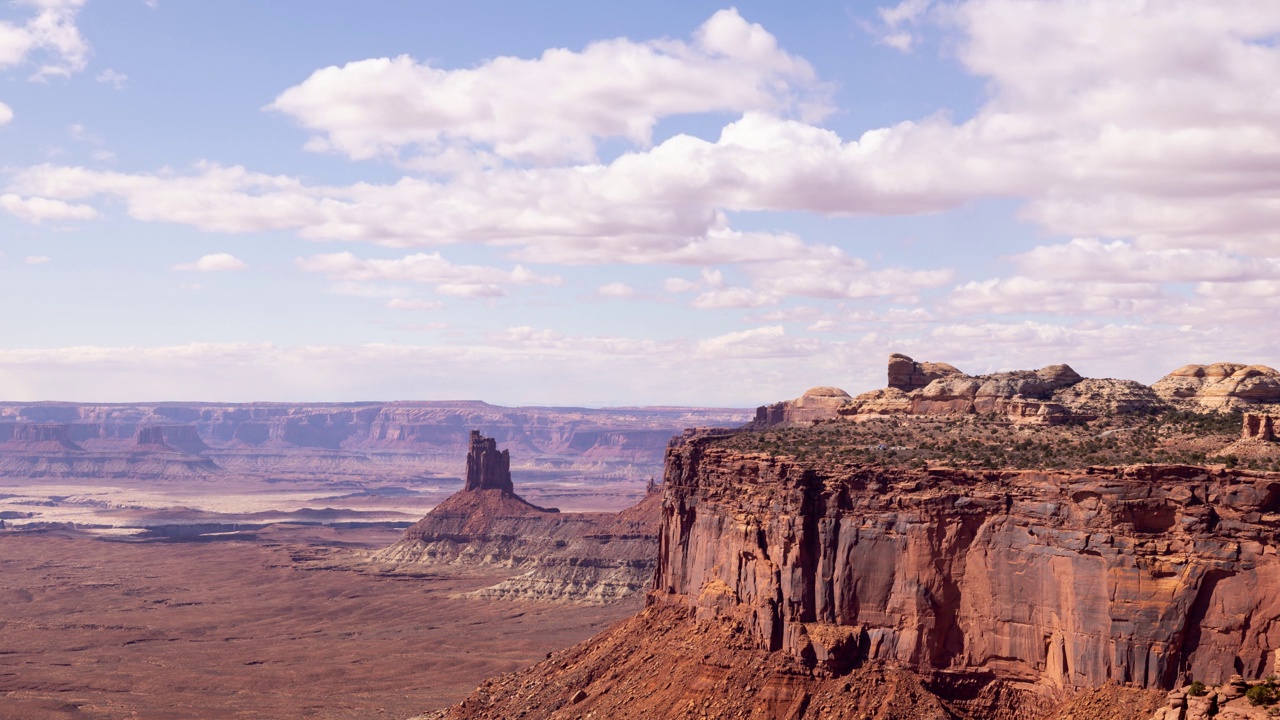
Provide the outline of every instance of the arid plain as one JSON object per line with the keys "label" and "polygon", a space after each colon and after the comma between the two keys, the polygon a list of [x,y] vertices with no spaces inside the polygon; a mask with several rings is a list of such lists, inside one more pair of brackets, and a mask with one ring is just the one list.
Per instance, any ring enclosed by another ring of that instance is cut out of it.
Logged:
{"label": "arid plain", "polygon": [[367,563],[370,553],[400,541],[405,528],[463,485],[470,422],[513,446],[518,490],[541,504],[571,511],[616,511],[643,499],[649,476],[660,474],[665,442],[686,425],[742,422],[745,412],[668,409],[614,411],[519,409],[457,403],[413,408],[164,408],[132,406],[10,405],[1,408],[0,499],[0,718],[405,718],[456,703],[487,678],[526,666],[637,611],[639,595],[605,604],[488,598],[472,594],[524,571],[508,564],[388,568]]}

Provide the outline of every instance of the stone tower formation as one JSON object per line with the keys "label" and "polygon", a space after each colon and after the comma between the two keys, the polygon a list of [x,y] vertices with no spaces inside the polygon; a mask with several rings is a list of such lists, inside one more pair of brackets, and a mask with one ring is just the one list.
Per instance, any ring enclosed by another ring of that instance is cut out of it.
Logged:
{"label": "stone tower formation", "polygon": [[509,450],[498,451],[495,438],[484,438],[479,431],[473,430],[470,434],[470,444],[467,459],[467,473],[465,491],[496,489],[512,495],[514,491],[509,468],[510,461]]}

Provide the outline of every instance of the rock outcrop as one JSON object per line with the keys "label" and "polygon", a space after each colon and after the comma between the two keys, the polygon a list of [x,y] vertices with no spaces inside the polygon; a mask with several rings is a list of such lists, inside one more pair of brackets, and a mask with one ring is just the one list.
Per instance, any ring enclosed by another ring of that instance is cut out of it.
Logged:
{"label": "rock outcrop", "polygon": [[1094,468],[1074,472],[902,470],[852,464],[820,465],[718,448],[713,440],[694,439],[669,451],[658,568],[651,602],[679,605],[703,620],[730,620],[743,626],[758,647],[796,657],[820,673],[840,675],[872,661],[888,661],[914,670],[938,688],[1005,683],[1013,692],[1070,692],[1114,682],[1169,689],[1194,679],[1217,684],[1236,672],[1256,677],[1270,672],[1273,652],[1280,644],[1280,566],[1274,541],[1280,525],[1280,475],[1176,466]]}
{"label": "rock outcrop", "polygon": [[146,426],[139,428],[134,450],[153,452],[173,452],[173,449],[165,443],[163,429],[155,426]]}
{"label": "rock outcrop", "polygon": [[946,363],[918,362],[903,354],[895,353],[889,357],[887,387],[907,392],[924,388],[935,380],[964,375],[960,370]]}
{"label": "rock outcrop", "polygon": [[1196,410],[1234,410],[1245,409],[1259,405],[1280,403],[1280,371],[1264,365],[1247,365],[1235,363],[1216,363],[1208,365],[1187,365],[1166,376],[1151,386],[1162,399]]}
{"label": "rock outcrop", "polygon": [[852,398],[848,393],[838,388],[822,386],[811,388],[794,400],[779,402],[757,408],[756,416],[753,426],[763,428],[782,424],[805,423],[838,417],[838,410]]}
{"label": "rock outcrop", "polygon": [[1032,371],[1013,371],[970,376],[945,363],[919,363],[904,355],[894,353],[889,360],[889,387],[862,394],[850,400],[837,410],[840,416],[854,419],[887,415],[955,415],[996,414],[1017,422],[1047,424],[1056,424],[1072,419],[1091,419],[1105,415],[1135,412],[1148,412],[1161,406],[1161,401],[1150,388],[1134,381],[1084,378],[1064,363]]}
{"label": "rock outcrop", "polygon": [[466,474],[464,491],[496,490],[509,494],[514,493],[510,470],[510,456],[508,450],[498,451],[496,439],[483,437],[479,431],[472,430],[470,437],[470,446],[466,461]]}
{"label": "rock outcrop", "polygon": [[7,437],[0,435],[1,439],[11,448],[26,452],[40,451],[53,452],[69,451],[78,452],[84,450],[72,441],[69,425],[60,423],[15,423],[6,428],[0,425],[0,431],[7,430]]}
{"label": "rock outcrop", "polygon": [[532,505],[514,492],[508,450],[498,451],[496,441],[473,430],[465,488],[445,500],[407,530],[401,541],[372,555],[371,560],[389,572],[415,572],[425,565],[465,566],[503,570],[511,576],[493,586],[475,592],[476,596],[494,599],[526,599],[598,604],[616,601],[643,591],[649,584],[656,561],[657,525],[663,496],[650,492],[639,504],[618,513],[565,513]]}
{"label": "rock outcrop", "polygon": [[1243,417],[1242,440],[1254,440],[1262,442],[1271,442],[1276,439],[1275,430],[1276,418],[1270,415],[1247,413]]}

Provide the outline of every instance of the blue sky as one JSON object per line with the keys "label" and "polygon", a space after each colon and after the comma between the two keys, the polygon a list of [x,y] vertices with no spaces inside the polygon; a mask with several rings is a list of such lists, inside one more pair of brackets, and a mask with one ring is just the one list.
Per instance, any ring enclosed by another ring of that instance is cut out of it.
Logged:
{"label": "blue sky", "polygon": [[218,2],[23,0],[0,5],[0,287],[8,309],[0,323],[0,394],[7,400],[316,400],[477,398],[497,403],[757,405],[824,383],[856,391],[882,386],[886,354],[897,351],[979,372],[1067,362],[1086,375],[1154,380],[1181,364],[1225,360],[1277,364],[1277,342],[1269,331],[1280,295],[1280,114],[1279,9],[1248,3],[961,0],[956,2],[737,4]]}

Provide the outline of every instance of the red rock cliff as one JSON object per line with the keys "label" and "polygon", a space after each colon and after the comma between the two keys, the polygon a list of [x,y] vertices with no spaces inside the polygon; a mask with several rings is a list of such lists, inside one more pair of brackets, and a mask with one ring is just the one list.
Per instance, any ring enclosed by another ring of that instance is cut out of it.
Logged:
{"label": "red rock cliff", "polygon": [[1173,466],[1142,466],[1061,472],[1027,471],[982,472],[897,470],[849,464],[821,466],[717,447],[713,439],[692,439],[669,449],[657,573],[651,602],[689,607],[701,620],[724,616],[744,623],[760,649],[786,651],[822,672],[839,674],[873,659],[893,660],[928,677],[994,677],[1028,688],[1072,690],[1113,682],[1167,688],[1193,678],[1214,684],[1233,674],[1266,675],[1280,639],[1280,567],[1274,542],[1280,523],[1280,475]]}

